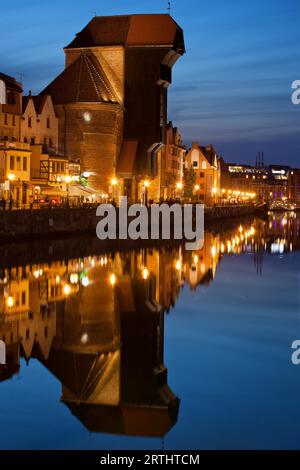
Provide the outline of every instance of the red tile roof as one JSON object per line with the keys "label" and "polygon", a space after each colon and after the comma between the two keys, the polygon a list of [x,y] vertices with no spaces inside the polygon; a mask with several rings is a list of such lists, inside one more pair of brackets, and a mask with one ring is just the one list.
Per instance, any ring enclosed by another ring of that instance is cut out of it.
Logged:
{"label": "red tile roof", "polygon": [[139,14],[137,15],[114,16],[106,17],[94,17],[81,32],[77,33],[75,38],[65,49],[76,48],[80,48],[97,46],[116,45],[132,46],[139,45],[172,45],[176,44],[177,48],[183,53],[185,52],[184,47],[183,34],[182,30],[169,14]]}
{"label": "red tile roof", "polygon": [[117,103],[117,98],[100,64],[96,58],[91,52],[83,51],[81,55],[64,70],[46,89],[41,92],[41,95],[47,94],[51,95],[54,104],[63,104],[75,102],[100,102]]}

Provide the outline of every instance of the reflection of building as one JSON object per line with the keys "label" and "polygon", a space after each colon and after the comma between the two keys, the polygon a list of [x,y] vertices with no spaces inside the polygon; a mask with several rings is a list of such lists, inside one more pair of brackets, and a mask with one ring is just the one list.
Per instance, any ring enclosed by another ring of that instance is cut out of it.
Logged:
{"label": "reflection of building", "polygon": [[195,195],[199,201],[203,202],[206,206],[211,206],[217,201],[220,188],[220,172],[218,158],[215,150],[212,145],[207,147],[199,146],[198,143],[193,143],[191,148],[186,156],[186,163],[188,168],[192,168],[195,172],[196,176],[195,185]]}
{"label": "reflection of building", "polygon": [[300,248],[299,239],[299,219],[294,212],[283,216],[273,214],[268,221],[255,219],[240,226],[237,221],[232,229],[220,228],[219,233],[206,232],[204,247],[199,251],[185,252],[182,246],[168,245],[159,250],[147,248],[125,252],[67,260],[54,261],[51,256],[51,262],[7,269],[2,269],[0,277],[0,337],[7,345],[7,366],[0,369],[0,381],[8,379],[18,372],[20,365],[20,355],[28,361],[35,357],[60,380],[62,387],[62,401],[90,431],[120,433],[131,435],[164,436],[176,422],[179,409],[179,401],[168,385],[167,369],[164,364],[164,312],[169,312],[175,304],[184,285],[190,286],[191,290],[204,289],[214,280],[218,265],[223,256],[247,253],[259,255],[250,257],[261,267],[263,258],[261,254],[264,250],[276,254]]}
{"label": "reflection of building", "polygon": [[288,198],[294,202],[299,206],[300,206],[300,169],[291,169],[289,173],[288,186]]}
{"label": "reflection of building", "polygon": [[183,31],[169,15],[128,15],[109,17],[94,17],[65,49],[66,57],[66,68],[46,89],[44,93],[51,94],[59,121],[59,151],[73,159],[80,158],[83,172],[92,172],[88,182],[98,192],[110,195],[114,198],[123,195],[136,199],[143,198],[145,178],[150,179],[149,198],[157,200],[160,196],[161,152],[165,139],[167,116],[167,89],[171,82],[171,70],[175,62],[184,52]]}

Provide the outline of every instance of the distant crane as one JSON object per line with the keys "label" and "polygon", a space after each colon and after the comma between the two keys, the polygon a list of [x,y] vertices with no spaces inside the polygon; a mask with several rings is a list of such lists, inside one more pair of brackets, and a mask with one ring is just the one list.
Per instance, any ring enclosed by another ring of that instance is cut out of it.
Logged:
{"label": "distant crane", "polygon": [[169,0],[168,2],[168,6],[167,9],[169,16],[171,13],[171,1]]}

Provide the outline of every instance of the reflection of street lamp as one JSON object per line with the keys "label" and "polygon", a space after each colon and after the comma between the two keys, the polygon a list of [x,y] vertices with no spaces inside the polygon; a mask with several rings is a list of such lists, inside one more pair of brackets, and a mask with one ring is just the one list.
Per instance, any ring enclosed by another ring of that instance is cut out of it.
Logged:
{"label": "reflection of street lamp", "polygon": [[145,192],[145,205],[149,204],[148,203],[148,189],[150,185],[150,181],[149,180],[145,180],[143,184]]}
{"label": "reflection of street lamp", "polygon": [[69,206],[69,183],[70,185],[72,178],[71,180],[71,176],[67,175],[65,176],[65,180],[67,187],[67,206]]}

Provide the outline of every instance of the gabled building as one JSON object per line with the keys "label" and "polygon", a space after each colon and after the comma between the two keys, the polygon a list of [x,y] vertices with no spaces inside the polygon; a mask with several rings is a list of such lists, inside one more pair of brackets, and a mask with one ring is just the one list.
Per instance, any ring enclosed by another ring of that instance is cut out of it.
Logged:
{"label": "gabled building", "polygon": [[56,117],[51,95],[33,96],[30,93],[28,96],[24,96],[22,102],[21,140],[32,145],[39,144],[43,146],[43,153],[49,152],[53,153],[57,151],[58,147],[58,118]]}
{"label": "gabled building", "polygon": [[182,184],[184,163],[186,151],[185,147],[183,145],[181,136],[177,127],[173,127],[173,122],[168,122],[166,129],[166,143],[163,149],[162,154],[161,188],[161,195],[162,199],[171,199],[176,197],[178,184]]}
{"label": "gabled building", "polygon": [[213,145],[207,146],[201,146],[197,143],[195,141],[186,156],[186,164],[187,168],[192,168],[194,171],[196,176],[195,181],[195,195],[198,200],[207,206],[211,206],[217,202],[220,189],[220,167],[218,157]]}
{"label": "gabled building", "polygon": [[51,95],[59,121],[59,151],[73,159],[80,159],[82,171],[90,173],[89,184],[99,192],[110,194],[114,199],[124,195],[135,200],[143,198],[147,187],[148,197],[157,200],[161,197],[162,149],[166,141],[167,105],[167,89],[171,82],[171,71],[175,62],[185,51],[184,46],[183,31],[169,15],[164,14],[156,15],[130,15],[93,18],[65,49],[66,59],[66,69],[41,93]]}
{"label": "gabled building", "polygon": [[13,78],[1,73],[0,72],[2,103],[4,100],[4,104],[0,104],[0,197],[10,202],[11,207],[13,206],[20,207],[25,205],[29,202],[30,184],[30,164],[31,152],[28,144],[21,141],[22,94],[22,85]]}

